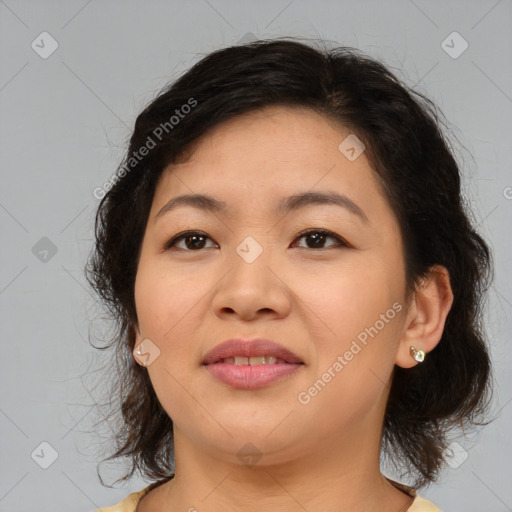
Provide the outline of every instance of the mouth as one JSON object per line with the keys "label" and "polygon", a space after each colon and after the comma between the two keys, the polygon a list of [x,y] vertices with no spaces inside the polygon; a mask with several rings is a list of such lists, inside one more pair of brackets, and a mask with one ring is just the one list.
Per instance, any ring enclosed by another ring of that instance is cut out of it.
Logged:
{"label": "mouth", "polygon": [[242,389],[253,389],[266,386],[293,374],[305,364],[298,356],[289,350],[269,340],[260,339],[249,341],[238,339],[227,341],[218,345],[206,355],[202,364],[213,378],[233,388]]}
{"label": "mouth", "polygon": [[202,363],[204,365],[208,365],[220,363],[233,364],[238,366],[245,365],[255,366],[259,365],[276,364],[304,364],[300,357],[288,349],[274,342],[264,339],[245,340],[241,339],[231,339],[219,344],[206,354]]}
{"label": "mouth", "polygon": [[248,365],[252,366],[272,364],[291,364],[291,363],[275,356],[269,355],[263,356],[250,356],[252,357],[237,356],[225,358],[215,362],[214,364],[223,363],[228,364],[232,364],[237,366]]}

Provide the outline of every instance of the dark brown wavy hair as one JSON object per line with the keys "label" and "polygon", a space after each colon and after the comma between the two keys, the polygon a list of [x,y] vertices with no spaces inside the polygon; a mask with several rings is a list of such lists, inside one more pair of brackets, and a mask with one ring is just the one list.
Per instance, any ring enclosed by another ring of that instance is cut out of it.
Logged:
{"label": "dark brown wavy hair", "polygon": [[[351,47],[326,48],[324,42],[317,44],[295,38],[282,38],[223,48],[205,56],[178,79],[166,87],[138,114],[127,152],[108,191],[103,195],[96,214],[95,243],[84,272],[88,281],[99,296],[114,324],[114,334],[100,349],[114,348],[115,368],[109,368],[109,396],[119,403],[113,435],[115,452],[103,461],[128,458],[131,468],[120,480],[129,479],[136,470],[148,479],[165,481],[174,476],[174,454],[172,421],[158,401],[146,369],[136,364],[132,356],[135,339],[133,326],[137,319],[134,297],[134,285],[142,241],[157,182],[165,166],[184,161],[193,149],[193,142],[217,124],[250,111],[270,105],[306,107],[351,130],[366,145],[366,155],[399,222],[404,243],[407,290],[413,290],[435,264],[448,268],[454,299],[440,342],[422,364],[409,369],[395,367],[384,421],[381,451],[418,489],[436,480],[443,462],[450,432],[458,426],[464,430],[485,423],[492,392],[491,366],[482,322],[485,293],[493,280],[491,252],[477,231],[461,192],[461,174],[449,141],[442,132],[440,110],[430,99],[402,83],[385,65]],[[139,149],[155,145],[141,158]]]}

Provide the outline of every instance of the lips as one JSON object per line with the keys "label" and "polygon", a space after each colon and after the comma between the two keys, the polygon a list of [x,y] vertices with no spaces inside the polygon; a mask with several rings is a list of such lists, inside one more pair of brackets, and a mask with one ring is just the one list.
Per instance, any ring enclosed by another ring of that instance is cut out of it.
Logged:
{"label": "lips", "polygon": [[304,362],[295,354],[289,350],[269,340],[261,339],[250,340],[232,339],[220,344],[207,353],[203,361],[203,367],[215,380],[235,389],[248,390],[256,390],[284,380],[300,373],[305,366]]}
{"label": "lips", "polygon": [[207,353],[203,361],[202,365],[210,365],[220,363],[225,359],[237,357],[244,357],[248,358],[255,357],[271,356],[280,359],[289,364],[304,364],[300,357],[284,347],[270,340],[262,339],[245,340],[241,339],[231,339],[223,342],[215,347]]}

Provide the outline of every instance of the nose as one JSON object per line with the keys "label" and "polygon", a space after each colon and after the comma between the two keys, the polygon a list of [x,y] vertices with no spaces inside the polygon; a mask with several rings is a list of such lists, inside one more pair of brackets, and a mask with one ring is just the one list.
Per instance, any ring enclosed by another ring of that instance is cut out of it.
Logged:
{"label": "nose", "polygon": [[286,283],[283,268],[271,254],[271,251],[266,249],[254,239],[247,237],[226,260],[227,272],[217,286],[213,300],[214,311],[216,315],[225,319],[232,317],[247,321],[263,316],[274,319],[285,317],[290,312],[292,293],[290,288]]}

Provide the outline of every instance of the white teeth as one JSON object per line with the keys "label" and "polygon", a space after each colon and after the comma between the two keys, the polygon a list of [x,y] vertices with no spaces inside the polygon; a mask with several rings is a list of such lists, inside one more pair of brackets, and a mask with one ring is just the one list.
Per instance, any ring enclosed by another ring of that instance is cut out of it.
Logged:
{"label": "white teeth", "polygon": [[238,356],[226,358],[221,360],[222,363],[238,365],[252,365],[250,366],[269,364],[277,364],[275,363],[283,364],[287,364],[283,359],[277,358],[274,356],[254,356],[250,357]]}

